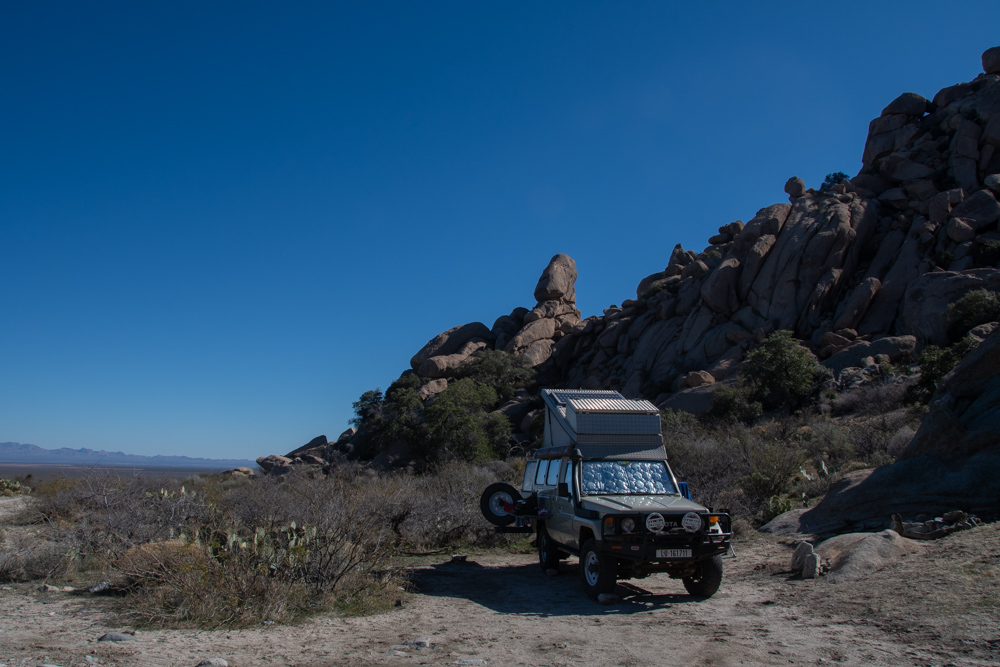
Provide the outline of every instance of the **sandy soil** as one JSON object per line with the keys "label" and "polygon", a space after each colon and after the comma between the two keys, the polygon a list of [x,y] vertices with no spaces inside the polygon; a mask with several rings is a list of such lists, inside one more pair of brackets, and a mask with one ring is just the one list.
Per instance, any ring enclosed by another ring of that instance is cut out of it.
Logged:
{"label": "sandy soil", "polygon": [[[530,554],[471,554],[467,563],[452,563],[448,556],[413,565],[414,593],[404,597],[403,605],[386,614],[363,618],[318,617],[296,627],[271,626],[239,631],[139,631],[131,643],[95,642],[104,632],[132,630],[117,625],[104,600],[85,594],[39,592],[37,584],[9,584],[0,589],[0,665],[110,665],[194,665],[210,657],[224,658],[231,665],[685,665],[795,665],[832,663],[886,665],[1000,665],[1000,525],[994,524],[920,545],[916,552],[859,581],[801,580],[787,572],[792,545],[790,539],[760,536],[738,546],[739,559],[728,561],[722,590],[710,600],[698,601],[686,595],[681,584],[661,575],[619,584],[620,601],[605,607],[589,600],[580,589],[575,558],[563,564],[557,577],[546,577]],[[429,640],[429,648],[413,645],[417,639]]]}

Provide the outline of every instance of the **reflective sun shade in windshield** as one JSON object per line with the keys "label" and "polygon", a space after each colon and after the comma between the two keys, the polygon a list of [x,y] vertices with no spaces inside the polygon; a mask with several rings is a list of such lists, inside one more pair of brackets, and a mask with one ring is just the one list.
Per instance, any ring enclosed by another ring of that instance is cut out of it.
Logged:
{"label": "reflective sun shade in windshield", "polygon": [[662,461],[584,461],[582,471],[583,494],[678,494],[665,465]]}

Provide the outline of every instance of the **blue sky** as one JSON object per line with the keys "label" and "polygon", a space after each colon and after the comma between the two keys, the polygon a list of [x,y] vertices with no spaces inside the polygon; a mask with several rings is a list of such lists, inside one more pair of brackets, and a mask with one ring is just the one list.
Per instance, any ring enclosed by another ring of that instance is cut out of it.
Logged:
{"label": "blue sky", "polygon": [[0,441],[196,456],[248,458],[290,450],[322,432],[333,438],[348,426],[352,402],[366,389],[388,386],[427,339],[459,323],[492,320],[518,306],[531,307],[534,284],[552,254],[566,252],[578,262],[577,303],[586,317],[632,296],[639,279],[664,267],[675,242],[700,251],[719,226],[785,199],[783,182],[795,174],[815,188],[830,171],[857,172],[869,121],[900,92],[933,93],[981,72],[980,53],[1000,41],[995,3],[959,3],[945,12],[939,3],[727,3],[245,2],[7,3],[0,13],[0,385]]}

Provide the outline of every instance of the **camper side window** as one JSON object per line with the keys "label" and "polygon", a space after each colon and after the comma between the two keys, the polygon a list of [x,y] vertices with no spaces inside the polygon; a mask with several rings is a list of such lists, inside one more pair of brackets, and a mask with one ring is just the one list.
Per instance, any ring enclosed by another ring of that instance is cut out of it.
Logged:
{"label": "camper side window", "polygon": [[542,460],[538,462],[538,466],[535,481],[536,486],[545,485],[547,472],[550,461],[548,460]]}
{"label": "camper side window", "polygon": [[539,461],[528,461],[525,468],[525,472],[522,484],[522,491],[529,492],[533,489],[536,470]]}
{"label": "camper side window", "polygon": [[556,486],[559,480],[559,476],[560,460],[552,460],[548,472],[546,483],[549,486]]}

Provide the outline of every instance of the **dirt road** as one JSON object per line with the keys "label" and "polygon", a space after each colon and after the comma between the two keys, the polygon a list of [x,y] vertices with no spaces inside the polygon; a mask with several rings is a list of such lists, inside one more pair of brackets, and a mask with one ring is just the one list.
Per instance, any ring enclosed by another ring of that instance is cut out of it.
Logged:
{"label": "dirt road", "polygon": [[88,665],[184,665],[192,667],[208,657],[225,658],[230,665],[655,665],[796,665],[832,663],[886,665],[1000,665],[1000,525],[991,525],[919,545],[919,551],[862,580],[835,584],[826,579],[803,581],[786,572],[792,546],[766,535],[739,546],[739,559],[728,562],[723,588],[715,597],[700,602],[686,595],[681,584],[662,575],[620,584],[621,601],[603,607],[586,598],[580,589],[575,558],[563,564],[557,577],[546,577],[530,554],[472,554],[466,563],[439,562],[420,566],[413,571],[414,592],[393,612],[366,618],[319,617],[297,627],[271,626],[239,631],[139,631],[134,642],[113,643],[93,641],[108,630],[121,630],[92,597],[37,592],[37,585],[17,584],[0,589],[0,664]]}

